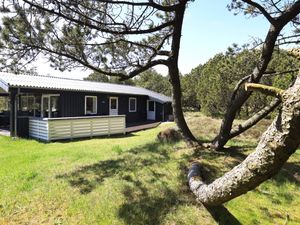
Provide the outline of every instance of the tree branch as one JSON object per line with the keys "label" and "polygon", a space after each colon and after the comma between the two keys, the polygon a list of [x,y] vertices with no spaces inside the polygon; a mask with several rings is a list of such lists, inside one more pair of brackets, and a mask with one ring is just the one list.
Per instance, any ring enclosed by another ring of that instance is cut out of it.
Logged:
{"label": "tree branch", "polygon": [[120,81],[123,81],[132,78],[136,76],[140,73],[145,71],[148,69],[157,65],[167,65],[168,61],[166,60],[161,59],[148,62],[147,64],[141,67],[134,70],[128,74],[122,73],[109,72],[105,70],[103,70],[97,67],[92,66],[92,65],[69,54],[64,53],[60,52],[57,52],[53,50],[48,49],[41,47],[37,47],[40,48],[42,50],[62,56],[69,58],[77,62],[90,69],[103,74],[110,76],[120,77]]}
{"label": "tree branch", "polygon": [[[87,21],[82,21],[78,19],[70,17],[65,14],[56,11],[51,9],[51,10],[40,5],[32,3],[27,0],[22,0],[31,6],[42,11],[44,11],[54,15],[58,16],[67,20],[83,26],[89,27],[91,28],[105,33],[112,34],[128,35],[133,34],[146,34],[153,33],[159,31],[163,30],[162,29],[173,25],[174,21],[169,21],[156,26],[152,28],[147,29],[127,30],[114,31],[113,29],[109,29],[103,28],[99,26],[94,25]],[[99,20],[98,22],[100,24],[101,24]]]}
{"label": "tree branch", "polygon": [[283,14],[276,19],[277,23],[278,21],[280,25],[284,25],[295,18],[300,12],[300,0],[297,0],[296,2],[291,5],[293,6],[291,6],[285,10]]}
{"label": "tree branch", "polygon": [[270,103],[271,104],[264,107],[264,108],[257,112],[251,117],[242,123],[234,127],[233,128],[230,133],[230,139],[231,139],[237,136],[242,133],[256,124],[270,113],[275,110],[276,107],[281,104],[281,99],[277,98]]}
{"label": "tree branch", "polygon": [[273,97],[282,98],[282,94],[284,91],[282,89],[266,85],[254,83],[246,83],[245,86],[245,90],[248,91],[258,91],[266,95],[273,96]]}
{"label": "tree branch", "polygon": [[210,184],[206,184],[202,178],[200,163],[193,162],[188,174],[188,180],[190,188],[200,202],[207,206],[220,205],[253,189],[277,173],[288,159],[296,150],[300,143],[300,77],[299,75],[294,85],[283,93],[283,105],[280,113],[264,133],[261,138],[254,152],[248,155],[244,161],[222,176],[215,180]]}
{"label": "tree branch", "polygon": [[150,0],[147,2],[136,2],[120,1],[116,1],[116,2],[109,0],[101,0],[101,2],[112,4],[121,4],[135,6],[150,6],[157,9],[161,11],[170,12],[175,11],[178,5],[164,6],[160,5],[156,3],[152,0]]}
{"label": "tree branch", "polygon": [[[237,93],[240,88],[244,82],[246,82],[250,77],[251,79],[252,74],[250,74],[246,76],[239,80],[232,92],[230,100],[232,102],[236,96]],[[297,73],[299,71],[299,67],[298,69],[285,71],[279,71],[281,72],[273,71],[266,71],[263,75],[263,77],[268,77],[273,76],[282,75],[290,73]]]}
{"label": "tree branch", "polygon": [[273,17],[266,11],[264,7],[256,2],[255,2],[251,0],[241,0],[244,2],[258,9],[265,17],[271,24],[274,24],[275,21]]}

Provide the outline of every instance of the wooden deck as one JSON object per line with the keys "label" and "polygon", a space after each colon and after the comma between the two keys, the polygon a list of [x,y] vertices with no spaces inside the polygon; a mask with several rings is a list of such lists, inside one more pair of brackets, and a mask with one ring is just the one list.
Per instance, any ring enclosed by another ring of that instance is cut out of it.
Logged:
{"label": "wooden deck", "polygon": [[[162,122],[145,121],[147,122],[136,123],[128,124],[126,128],[125,127],[125,132],[128,133],[144,130],[154,128],[158,126]],[[1,129],[0,127],[0,136],[10,136],[10,131],[5,129]]]}
{"label": "wooden deck", "polygon": [[145,122],[141,123],[131,124],[127,125],[126,130],[125,128],[126,133],[136,132],[137,131],[153,128],[157,127],[161,122],[154,122],[150,121],[152,122],[147,121],[145,124]]}
{"label": "wooden deck", "polygon": [[51,141],[69,139],[103,136],[109,136],[115,134],[125,134],[125,115],[117,115],[113,116],[100,116],[78,117],[72,117],[50,118],[29,118],[29,137],[48,142]]}

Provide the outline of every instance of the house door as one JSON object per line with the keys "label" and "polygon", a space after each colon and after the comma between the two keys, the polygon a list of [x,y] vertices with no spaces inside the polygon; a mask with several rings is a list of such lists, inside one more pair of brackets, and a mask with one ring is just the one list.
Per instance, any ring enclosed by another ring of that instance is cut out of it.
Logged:
{"label": "house door", "polygon": [[154,101],[148,100],[147,103],[147,120],[155,120],[155,103]]}
{"label": "house door", "polygon": [[109,115],[118,115],[118,97],[110,97],[109,102]]}
{"label": "house door", "polygon": [[58,101],[59,95],[42,95],[41,104],[41,117],[48,118],[58,117]]}

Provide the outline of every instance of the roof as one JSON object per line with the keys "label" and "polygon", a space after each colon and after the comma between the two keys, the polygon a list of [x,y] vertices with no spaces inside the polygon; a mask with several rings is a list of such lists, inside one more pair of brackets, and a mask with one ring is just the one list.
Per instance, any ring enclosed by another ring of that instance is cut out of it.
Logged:
{"label": "roof", "polygon": [[156,101],[163,103],[172,101],[170,97],[158,93],[144,88],[133,86],[107,83],[74,79],[63,78],[50,76],[30,75],[19,75],[11,73],[0,72],[0,93],[2,88],[2,90],[7,93],[9,92],[9,88],[19,88],[42,89],[52,90],[69,91],[87,92],[108,93],[120,94],[137,95],[144,95],[149,96],[150,99]]}

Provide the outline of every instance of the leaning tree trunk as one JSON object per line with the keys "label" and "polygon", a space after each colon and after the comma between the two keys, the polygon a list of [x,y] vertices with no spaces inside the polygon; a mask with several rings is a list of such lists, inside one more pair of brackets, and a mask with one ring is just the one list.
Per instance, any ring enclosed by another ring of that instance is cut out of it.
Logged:
{"label": "leaning tree trunk", "polygon": [[178,60],[180,44],[182,29],[182,25],[187,1],[183,1],[179,8],[176,10],[174,30],[173,32],[171,50],[172,48],[172,54],[169,60],[168,68],[169,70],[170,82],[172,86],[172,105],[173,109],[174,119],[178,127],[184,138],[187,143],[192,145],[196,143],[199,143],[192,133],[188,127],[183,114],[181,98],[182,94],[181,89],[179,72],[178,65]]}
{"label": "leaning tree trunk", "polygon": [[[233,122],[235,118],[237,113],[250,96],[250,93],[244,90],[240,90],[235,96],[230,99],[232,99],[228,106],[223,120],[221,126],[219,133],[212,143],[213,148],[217,150],[221,150],[230,138],[230,133],[232,128]],[[281,29],[279,29],[271,25],[267,37],[266,37],[264,46],[262,50],[262,53],[260,61],[258,65],[254,70],[252,76],[248,80],[248,82],[258,82],[263,75],[271,59],[273,51],[277,37],[279,34]]]}
{"label": "leaning tree trunk", "polygon": [[[282,14],[282,15],[276,18],[268,19],[271,24],[264,42],[261,55],[260,60],[257,65],[248,81],[249,82],[258,83],[261,78],[266,70],[269,63],[271,59],[277,38],[281,31],[285,26],[285,25],[298,15],[300,11],[300,1],[296,1],[291,7],[286,9]],[[243,90],[240,90],[237,95],[233,97],[228,105],[219,133],[212,143],[212,147],[217,150],[221,150],[230,138],[230,133],[232,128],[233,122],[235,118],[237,113],[250,96],[250,93]]]}
{"label": "leaning tree trunk", "polygon": [[201,168],[200,164],[194,163],[191,168],[188,175],[189,185],[191,190],[202,203],[209,206],[212,205],[219,205],[245,193],[253,189],[276,174],[282,166],[295,151],[300,143],[300,76],[299,74],[294,85],[281,94],[282,104],[282,110],[263,135],[255,151],[248,156],[243,162],[210,184],[205,184],[201,178]]}
{"label": "leaning tree trunk", "polygon": [[[184,115],[182,110],[181,95],[181,89],[180,85],[179,72],[177,68],[173,67],[174,68],[169,68],[170,76],[170,81],[172,85],[172,105],[173,109],[174,119],[176,123],[186,142],[191,145],[194,145],[194,143],[199,143],[195,137],[194,137],[189,128],[185,120]],[[177,72],[178,76],[176,74]]]}

